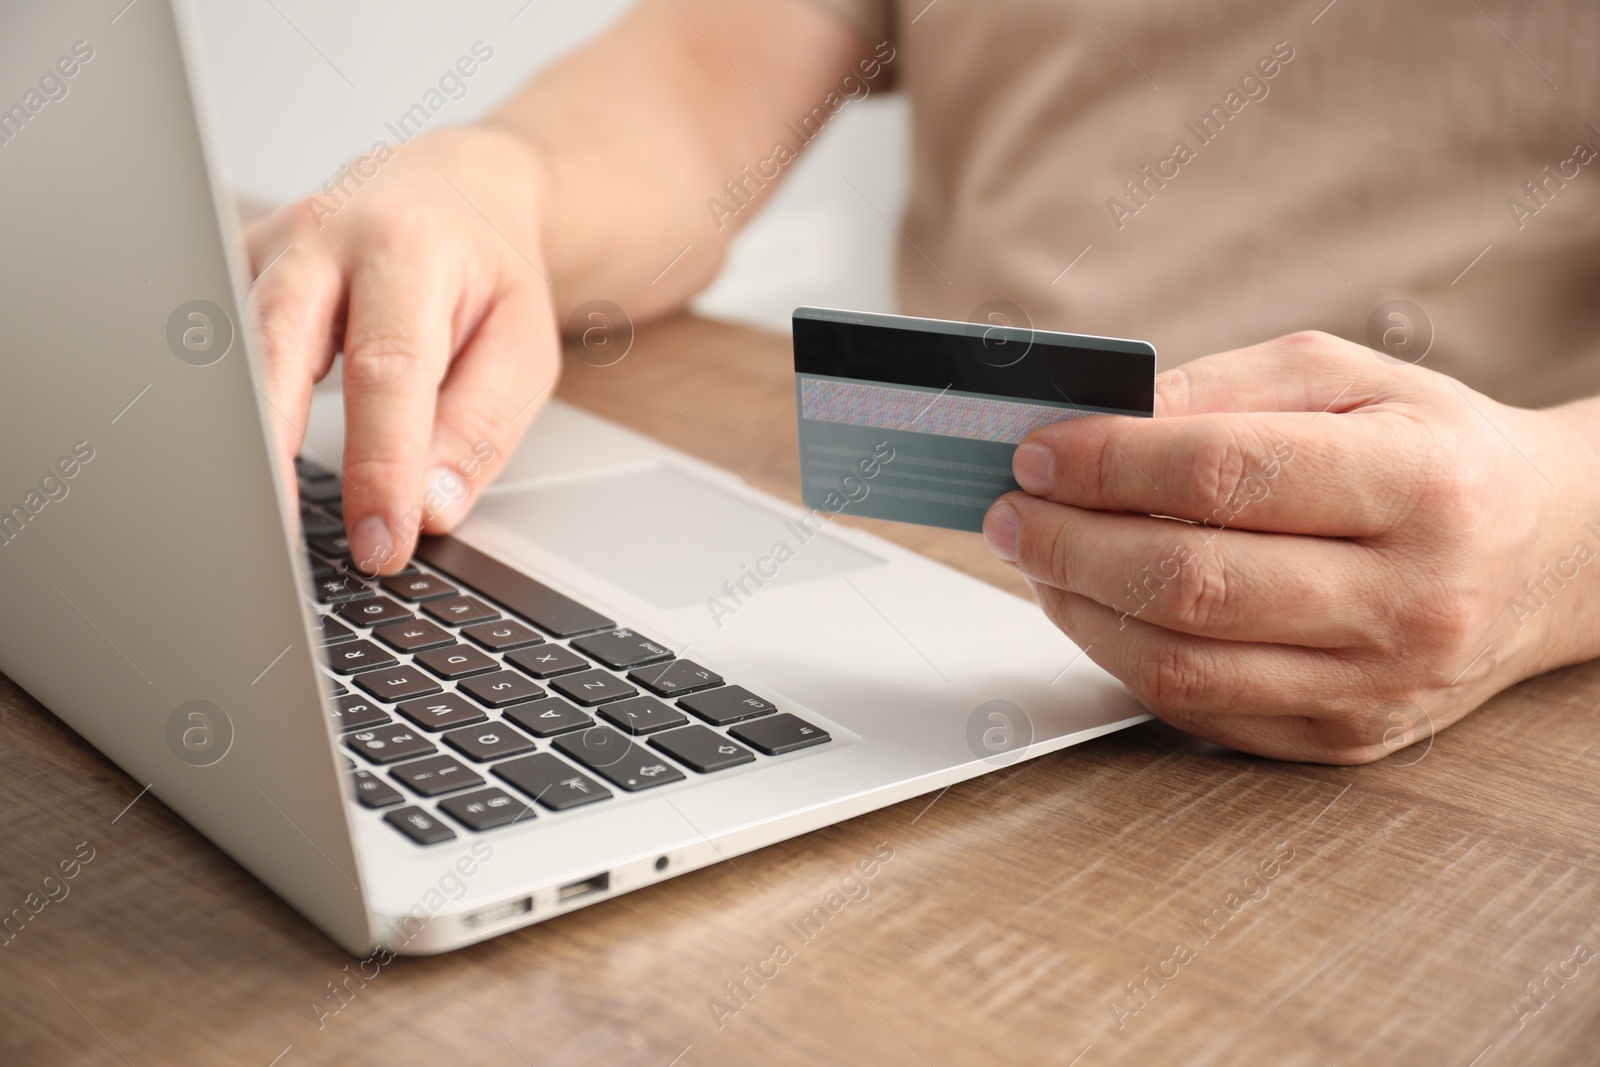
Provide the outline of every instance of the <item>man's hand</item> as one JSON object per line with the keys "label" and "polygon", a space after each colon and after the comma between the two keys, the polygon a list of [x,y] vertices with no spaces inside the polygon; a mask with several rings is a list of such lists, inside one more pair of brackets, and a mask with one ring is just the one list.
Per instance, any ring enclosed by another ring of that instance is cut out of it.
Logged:
{"label": "man's hand", "polygon": [[1600,653],[1600,462],[1576,405],[1540,413],[1505,407],[1428,369],[1392,364],[1369,349],[1310,332],[1199,360],[1158,378],[1155,420],[1096,416],[1055,424],[1030,434],[1015,453],[1014,473],[1025,492],[1007,494],[987,514],[984,533],[993,551],[1022,570],[1047,615],[1159,717],[1201,737],[1260,755],[1332,763],[1366,763],[1444,728],[1511,683]]}
{"label": "man's hand", "polygon": [[353,561],[366,572],[392,573],[407,561],[419,532],[444,533],[465,514],[477,492],[496,475],[557,378],[560,350],[550,290],[540,258],[537,160],[525,139],[491,128],[466,128],[417,138],[384,159],[369,158],[362,169],[377,173],[338,198],[322,194],[286,206],[247,231],[247,243],[255,279],[251,297],[264,349],[271,418],[281,454],[291,460],[304,439],[313,383],[326,375],[342,349],[345,408],[344,511]]}
{"label": "man's hand", "polygon": [[[356,179],[337,176],[338,197],[321,193],[280,210],[247,233],[271,408],[282,456],[291,458],[303,440],[312,389],[342,350],[346,422],[344,513],[355,564],[368,572],[394,573],[410,556],[418,532],[444,533],[459,521],[499,470],[551,391],[559,366],[558,325],[591,298],[616,302],[636,322],[672,313],[711,281],[735,233],[779,178],[747,176],[788,133],[792,118],[882,72],[885,62],[855,24],[820,5],[779,0],[644,0],[589,43],[546,68],[479,125],[425,134],[355,162]],[[731,221],[708,211],[706,196],[744,181],[740,210]],[[715,44],[700,28],[716,26]]]}

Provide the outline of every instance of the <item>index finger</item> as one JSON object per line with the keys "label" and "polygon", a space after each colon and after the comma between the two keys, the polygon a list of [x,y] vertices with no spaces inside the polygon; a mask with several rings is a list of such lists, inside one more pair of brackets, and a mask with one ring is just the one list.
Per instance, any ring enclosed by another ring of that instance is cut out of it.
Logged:
{"label": "index finger", "polygon": [[1371,537],[1395,527],[1411,504],[1389,479],[1375,478],[1372,472],[1392,465],[1392,453],[1404,439],[1404,416],[1386,412],[1317,416],[1306,413],[1249,412],[1208,414],[1156,419],[1090,416],[1040,428],[1025,438],[1013,457],[1014,476],[1027,493],[1082,508],[1162,515],[1223,527],[1299,534]]}
{"label": "index finger", "polygon": [[394,573],[410,558],[422,520],[420,511],[438,388],[450,360],[452,291],[435,277],[428,257],[385,253],[357,264],[351,282],[343,367],[346,422],[344,514],[353,563],[367,573]]}

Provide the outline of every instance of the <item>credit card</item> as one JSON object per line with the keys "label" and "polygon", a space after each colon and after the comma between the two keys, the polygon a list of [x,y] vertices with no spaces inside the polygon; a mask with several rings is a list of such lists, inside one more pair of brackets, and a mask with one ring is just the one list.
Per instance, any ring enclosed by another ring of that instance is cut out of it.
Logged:
{"label": "credit card", "polygon": [[1153,346],[1140,341],[962,322],[803,307],[794,311],[793,332],[803,501],[816,510],[973,531],[981,531],[984,514],[999,496],[1019,488],[1011,475],[1014,447],[1034,428],[1096,413],[1152,418],[1156,356]]}

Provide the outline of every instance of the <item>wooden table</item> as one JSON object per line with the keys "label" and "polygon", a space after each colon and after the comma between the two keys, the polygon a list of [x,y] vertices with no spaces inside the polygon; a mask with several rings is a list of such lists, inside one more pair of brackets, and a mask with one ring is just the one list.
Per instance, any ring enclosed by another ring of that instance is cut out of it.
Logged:
{"label": "wooden table", "polygon": [[[70,1064],[598,1064],[649,1067],[709,1064],[1459,1064],[1600,1063],[1600,662],[1519,685],[1432,742],[1365,768],[1274,763],[1224,751],[1153,723],[1021,765],[445,957],[392,961],[320,1030],[311,1004],[352,960],[152,797],[121,773],[26,695],[0,680],[0,794],[3,798],[0,910],[15,907],[84,841],[94,850],[62,900],[48,905],[0,954],[0,1063],[19,1066]],[[642,331],[626,360],[602,370],[573,360],[562,394],[797,499],[797,465],[788,345],[780,337],[684,319]],[[973,536],[866,522],[867,527],[1022,595],[1020,584]],[[877,848],[893,856],[809,942],[788,929]],[[767,963],[778,940],[790,950],[782,965]],[[723,983],[743,982],[749,994],[733,999]]]}

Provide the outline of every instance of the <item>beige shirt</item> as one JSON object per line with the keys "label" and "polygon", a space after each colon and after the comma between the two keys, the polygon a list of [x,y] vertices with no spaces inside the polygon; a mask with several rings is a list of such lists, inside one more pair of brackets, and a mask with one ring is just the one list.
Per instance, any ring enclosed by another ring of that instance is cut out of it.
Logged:
{"label": "beige shirt", "polygon": [[1600,391],[1600,127],[1600,5],[1592,0],[1334,0],[1286,4],[1228,0],[820,0],[859,21],[872,41],[890,40],[897,51],[888,71],[910,99],[913,117],[912,184],[898,266],[901,301],[907,313],[965,319],[991,299],[1018,304],[1036,327],[1141,338],[1156,344],[1163,367],[1308,327],[1369,343],[1369,318],[1387,300],[1411,300],[1432,321],[1432,343],[1421,362],[1510,403],[1539,406]]}

